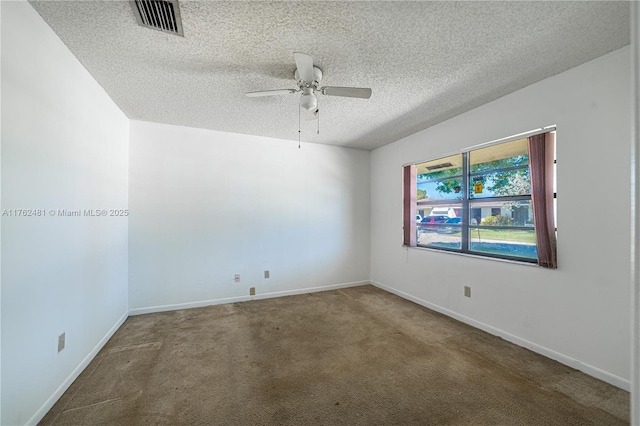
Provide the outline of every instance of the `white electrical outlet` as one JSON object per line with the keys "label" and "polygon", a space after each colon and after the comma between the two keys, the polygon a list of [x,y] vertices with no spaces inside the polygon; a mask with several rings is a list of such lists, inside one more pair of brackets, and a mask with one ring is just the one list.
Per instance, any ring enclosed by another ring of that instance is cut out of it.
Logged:
{"label": "white electrical outlet", "polygon": [[264,273],[264,277],[265,279],[270,278],[270,274],[269,270],[265,270]]}
{"label": "white electrical outlet", "polygon": [[240,282],[240,274],[235,274],[234,279],[235,282]]}
{"label": "white electrical outlet", "polygon": [[58,352],[61,352],[65,347],[65,333],[63,332],[58,338]]}
{"label": "white electrical outlet", "polygon": [[464,286],[464,296],[467,297],[471,297],[471,290],[469,286]]}

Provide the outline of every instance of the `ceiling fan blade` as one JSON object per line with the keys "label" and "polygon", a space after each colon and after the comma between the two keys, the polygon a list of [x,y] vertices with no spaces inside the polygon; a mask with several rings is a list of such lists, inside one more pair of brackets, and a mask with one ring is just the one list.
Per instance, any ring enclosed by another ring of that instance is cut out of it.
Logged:
{"label": "ceiling fan blade", "polygon": [[294,53],[294,58],[295,60],[299,78],[304,81],[310,83],[314,81],[313,58],[307,54],[301,53]]}
{"label": "ceiling fan blade", "polygon": [[244,94],[248,97],[255,97],[270,96],[287,94],[296,93],[297,91],[298,90],[290,89],[279,89],[277,90],[262,91],[254,92],[248,92]]}
{"label": "ceiling fan blade", "polygon": [[357,98],[362,98],[367,99],[371,97],[372,91],[370,88],[361,88],[343,87],[339,87],[325,86],[320,89],[322,94],[332,96],[350,97]]}

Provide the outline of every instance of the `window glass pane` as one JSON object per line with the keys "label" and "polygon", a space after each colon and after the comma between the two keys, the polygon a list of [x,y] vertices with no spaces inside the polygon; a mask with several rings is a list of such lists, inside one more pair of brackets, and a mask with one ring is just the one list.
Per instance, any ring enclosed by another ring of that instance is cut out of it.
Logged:
{"label": "window glass pane", "polygon": [[423,206],[431,201],[446,200],[456,200],[462,198],[462,186],[463,182],[462,171],[462,154],[451,156],[419,164],[417,166],[417,193],[418,207]]}
{"label": "window glass pane", "polygon": [[418,245],[432,247],[439,247],[453,249],[461,249],[461,243],[462,205],[449,205],[447,206],[437,206],[428,211],[428,214],[424,216],[421,222],[417,224],[417,241]]}
{"label": "window glass pane", "polygon": [[469,231],[469,250],[472,252],[478,252],[490,254],[518,257],[529,259],[537,259],[535,230],[505,229],[484,229],[471,227]]}
{"label": "window glass pane", "polygon": [[495,226],[529,226],[533,227],[533,213],[531,200],[520,200],[518,201],[476,202],[470,202],[470,225]]}
{"label": "window glass pane", "polygon": [[469,190],[470,198],[481,198],[505,196],[526,195],[531,193],[528,163],[528,146],[527,139],[520,139],[510,142],[491,146],[469,152],[470,171]]}
{"label": "window glass pane", "polygon": [[418,179],[417,186],[417,200],[418,206],[427,204],[433,201],[446,200],[458,200],[462,198],[462,176],[456,178],[425,182]]}
{"label": "window glass pane", "polygon": [[472,175],[470,179],[469,188],[469,197],[473,199],[493,197],[527,195],[531,194],[531,187],[529,169],[527,166],[526,168],[512,169],[478,175]]}
{"label": "window glass pane", "polygon": [[528,165],[528,140],[525,138],[505,143],[499,144],[471,151],[469,156],[470,166],[470,173],[483,172],[503,168]]}
{"label": "window glass pane", "polygon": [[[430,216],[442,216],[446,218],[459,217],[462,215],[462,205],[429,205],[427,206],[418,207],[416,217],[417,222],[422,222],[426,223],[428,221],[432,222],[433,221],[427,217]],[[418,220],[418,215],[420,217]]]}
{"label": "window glass pane", "polygon": [[418,245],[423,247],[444,248],[446,249],[461,250],[461,236],[460,229],[457,229],[456,232],[446,233],[439,233],[433,232],[419,233],[418,241]]}
{"label": "window glass pane", "polygon": [[417,164],[417,169],[418,181],[425,181],[444,178],[454,176],[462,176],[462,154],[457,154],[455,155],[430,161],[423,163]]}

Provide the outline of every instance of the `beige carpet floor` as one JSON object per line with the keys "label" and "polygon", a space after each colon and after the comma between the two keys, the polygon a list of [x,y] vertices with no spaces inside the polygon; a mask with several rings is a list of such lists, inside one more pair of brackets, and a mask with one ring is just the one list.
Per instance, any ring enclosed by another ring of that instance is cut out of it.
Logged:
{"label": "beige carpet floor", "polygon": [[630,394],[544,357],[371,286],[352,288],[295,296],[130,317],[40,423],[50,425],[476,425],[628,425]]}

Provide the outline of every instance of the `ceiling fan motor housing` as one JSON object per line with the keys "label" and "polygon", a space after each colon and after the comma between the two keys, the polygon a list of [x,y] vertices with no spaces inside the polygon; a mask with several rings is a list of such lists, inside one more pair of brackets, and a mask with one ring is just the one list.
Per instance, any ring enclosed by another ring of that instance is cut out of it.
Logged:
{"label": "ceiling fan motor housing", "polygon": [[307,87],[311,87],[315,90],[317,89],[321,81],[323,76],[322,72],[319,68],[314,66],[313,68],[314,80],[313,82],[305,82],[300,79],[299,74],[297,68],[294,73],[294,77],[300,89]]}

